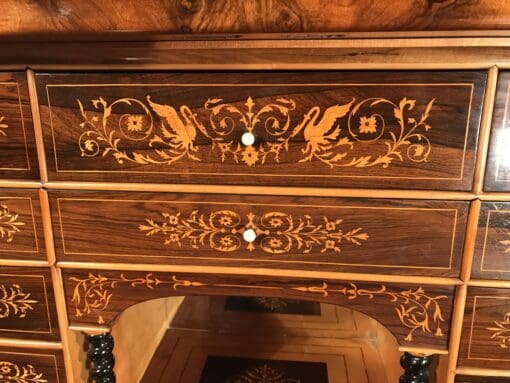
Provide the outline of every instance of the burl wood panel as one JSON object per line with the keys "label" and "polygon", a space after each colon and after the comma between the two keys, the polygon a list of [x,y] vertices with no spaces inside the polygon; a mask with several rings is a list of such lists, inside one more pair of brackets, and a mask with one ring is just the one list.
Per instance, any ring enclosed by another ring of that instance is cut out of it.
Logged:
{"label": "burl wood panel", "polygon": [[489,383],[487,382],[494,383],[508,383],[510,382],[510,378],[500,377],[479,376],[475,376],[457,375],[455,378],[455,383]]}
{"label": "burl wood panel", "polygon": [[[469,202],[447,201],[416,201],[322,198],[153,193],[52,191],[50,197],[58,261],[82,261],[232,266],[285,268],[289,269],[367,272],[417,275],[458,276]],[[258,234],[253,243],[245,242],[243,234],[249,228]]]}
{"label": "burl wood panel", "polygon": [[35,179],[39,178],[39,173],[36,152],[35,142],[27,84],[25,74],[20,72],[9,73],[7,72],[0,72],[0,178],[11,178],[18,179],[22,178]]}
{"label": "burl wood panel", "polygon": [[303,279],[225,274],[198,274],[188,273],[117,271],[64,269],[63,274],[66,303],[71,325],[111,325],[122,311],[139,302],[162,297],[188,295],[227,295],[275,297],[315,301],[343,305],[371,316],[385,326],[396,338],[400,344],[439,349],[447,349],[454,290],[455,286],[438,286],[408,283],[404,284]]}
{"label": "burl wood panel", "polygon": [[482,202],[478,226],[472,272],[473,278],[504,279],[510,279],[510,203],[496,202]]}
{"label": "burl wood panel", "polygon": [[[480,72],[244,72],[125,74],[36,74],[50,180],[155,182],[160,183],[209,183],[236,184],[397,188],[467,190],[471,189],[475,154],[486,73]],[[255,144],[241,144],[244,133],[253,133]]]}
{"label": "burl wood panel", "polygon": [[49,269],[41,268],[1,267],[0,274],[0,337],[46,340],[59,340],[59,331],[51,275]]}
{"label": "burl wood panel", "polygon": [[466,304],[459,357],[459,365],[466,367],[475,367],[501,369],[510,369],[510,354],[508,350],[510,343],[510,289],[505,289],[470,287]]}
{"label": "burl wood panel", "polygon": [[19,259],[47,261],[41,215],[41,210],[38,192],[34,190],[20,189],[0,189],[0,259]]}
{"label": "burl wood panel", "polygon": [[395,2],[391,0],[372,1],[368,0],[346,0],[327,2],[308,0],[246,0],[241,3],[231,0],[216,1],[208,0],[137,0],[94,1],[62,0],[55,2],[34,2],[27,0],[4,0],[4,11],[0,17],[0,34],[19,34],[62,33],[84,34],[110,32],[149,32],[185,34],[192,33],[340,32],[353,31],[448,30],[509,29],[510,5],[503,0],[447,1],[419,0]]}
{"label": "burl wood panel", "polygon": [[2,382],[25,383],[67,383],[62,351],[58,350],[47,350],[27,348],[4,347],[0,347],[0,363],[1,369],[0,376]]}

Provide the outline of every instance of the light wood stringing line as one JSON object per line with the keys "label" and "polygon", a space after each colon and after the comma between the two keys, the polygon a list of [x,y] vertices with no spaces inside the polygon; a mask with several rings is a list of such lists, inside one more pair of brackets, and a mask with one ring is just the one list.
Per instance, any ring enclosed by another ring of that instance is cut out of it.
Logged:
{"label": "light wood stringing line", "polygon": [[455,294],[454,305],[451,322],[449,345],[448,365],[446,383],[454,383],[455,377],[455,371],[458,360],[458,353],[460,348],[460,344],[462,332],[463,318],[467,294],[467,288],[466,284],[461,286],[457,287]]}
{"label": "light wood stringing line", "polygon": [[39,192],[39,196],[41,209],[41,213],[45,244],[47,257],[49,265],[53,265],[56,263],[55,248],[54,244],[51,217],[51,213],[49,203],[48,192],[40,188]]}
{"label": "light wood stringing line", "polygon": [[476,241],[477,228],[478,222],[481,206],[481,201],[477,199],[472,201],[471,202],[469,209],[466,234],[464,244],[461,271],[460,277],[464,282],[469,281],[471,275],[474,252]]}
{"label": "light wood stringing line", "polygon": [[58,322],[59,322],[60,336],[63,347],[63,354],[66,376],[69,379],[71,383],[76,383],[74,377],[74,371],[72,361],[73,356],[70,353],[68,333],[68,325],[69,327],[65,296],[64,295],[64,288],[61,273],[55,266],[51,266],[51,273],[54,291],[56,307]]}
{"label": "light wood stringing line", "polygon": [[0,346],[5,347],[9,347],[32,348],[36,348],[52,350],[58,350],[62,349],[62,344],[59,342],[53,342],[43,341],[24,339],[4,338],[0,338]]}
{"label": "light wood stringing line", "polygon": [[478,193],[483,191],[484,179],[486,167],[489,142],[494,106],[496,95],[498,75],[498,68],[495,65],[488,70],[488,74],[483,105],[481,122],[480,126],[478,143],[477,148],[476,160],[474,176],[473,189],[474,193]]}
{"label": "light wood stringing line", "polygon": [[436,277],[403,276],[395,275],[373,274],[334,272],[329,272],[298,270],[255,268],[206,266],[157,265],[147,264],[130,264],[108,263],[84,262],[68,262],[57,262],[57,266],[63,269],[83,269],[88,270],[95,269],[99,270],[126,271],[141,271],[179,273],[218,274],[245,275],[255,275],[305,278],[310,279],[327,279],[345,281],[345,280],[374,282],[423,284],[453,286],[464,284],[461,280],[453,278]]}
{"label": "light wood stringing line", "polygon": [[40,174],[41,182],[48,182],[48,177],[46,159],[44,148],[44,143],[41,122],[40,117],[39,104],[37,96],[35,77],[34,71],[30,69],[27,69],[27,81],[31,107],[34,130],[37,152],[37,156],[39,164],[39,170]]}

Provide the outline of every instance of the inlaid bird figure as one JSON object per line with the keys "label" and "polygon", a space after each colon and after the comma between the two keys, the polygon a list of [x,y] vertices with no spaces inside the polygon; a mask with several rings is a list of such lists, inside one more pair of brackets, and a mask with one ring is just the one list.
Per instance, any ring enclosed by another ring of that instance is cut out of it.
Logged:
{"label": "inlaid bird figure", "polygon": [[306,147],[302,150],[306,157],[303,161],[310,161],[316,153],[330,149],[335,143],[340,133],[340,126],[334,128],[336,120],[346,115],[349,111],[355,100],[353,99],[350,103],[342,105],[334,105],[326,109],[319,121],[321,110],[319,106],[312,107],[304,117],[302,122],[296,129],[300,130],[304,128],[304,138],[307,143]]}
{"label": "inlaid bird figure", "polygon": [[184,105],[181,106],[178,113],[175,108],[169,105],[163,105],[152,102],[150,96],[147,96],[147,100],[149,104],[159,117],[165,120],[171,132],[162,125],[161,129],[164,137],[169,139],[169,146],[179,151],[190,152],[196,152],[197,148],[194,144],[197,134],[197,128],[205,132],[205,128],[196,118],[196,114],[192,112],[188,106]]}

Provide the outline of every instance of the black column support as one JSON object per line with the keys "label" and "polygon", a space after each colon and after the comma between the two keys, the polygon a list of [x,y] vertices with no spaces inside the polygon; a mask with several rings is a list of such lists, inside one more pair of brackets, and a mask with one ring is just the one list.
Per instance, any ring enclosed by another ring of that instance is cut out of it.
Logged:
{"label": "black column support", "polygon": [[89,381],[96,383],[115,383],[116,381],[114,370],[115,359],[113,355],[114,341],[113,336],[109,333],[105,333],[100,335],[87,335],[86,339],[89,345],[88,358],[90,364],[89,377]]}
{"label": "black column support", "polygon": [[400,365],[404,368],[404,372],[399,379],[399,383],[429,383],[429,367],[432,361],[432,356],[415,356],[409,353],[405,352],[402,356],[400,360]]}

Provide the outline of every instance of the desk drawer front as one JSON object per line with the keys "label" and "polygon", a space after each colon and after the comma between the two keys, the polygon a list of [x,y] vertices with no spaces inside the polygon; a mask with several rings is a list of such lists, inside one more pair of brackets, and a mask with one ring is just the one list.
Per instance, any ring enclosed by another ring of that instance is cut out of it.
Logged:
{"label": "desk drawer front", "polygon": [[471,186],[475,152],[486,74],[481,72],[244,72],[220,73],[116,74],[37,74],[40,107],[51,180],[125,181],[127,175],[130,182],[187,183],[211,183],[322,186],[405,188],[469,190]]}
{"label": "desk drawer front", "polygon": [[[50,196],[54,222],[57,256],[60,261],[95,261],[112,262],[241,266],[331,270],[338,271],[375,272],[451,276],[457,275],[462,250],[468,202],[369,200],[320,198],[181,194],[122,193],[100,192],[65,192],[51,191]],[[253,230],[257,237],[251,244],[244,239],[246,229]]]}
{"label": "desk drawer front", "polygon": [[2,267],[0,274],[0,336],[15,338],[27,338],[39,340],[59,340],[59,334],[51,276],[49,270],[36,268]]}
{"label": "desk drawer front", "polygon": [[0,190],[0,259],[20,259],[46,261],[46,256],[42,226],[41,211],[38,193],[35,191],[6,189]]}
{"label": "desk drawer front", "polygon": [[0,178],[22,178],[35,179],[39,178],[38,164],[36,158],[36,152],[34,134],[25,73],[0,73]]}
{"label": "desk drawer front", "polygon": [[468,291],[468,298],[466,304],[459,362],[459,366],[470,367],[477,367],[501,369],[510,369],[510,355],[508,351],[510,344],[510,289],[503,289],[471,287]]}
{"label": "desk drawer front", "polygon": [[472,273],[474,278],[510,279],[510,203],[496,202],[483,202],[482,206],[478,226],[476,245]]}
{"label": "desk drawer front", "polygon": [[63,356],[61,350],[44,350],[28,348],[0,347],[0,361],[2,382],[25,383],[63,383],[67,382],[65,375]]}

